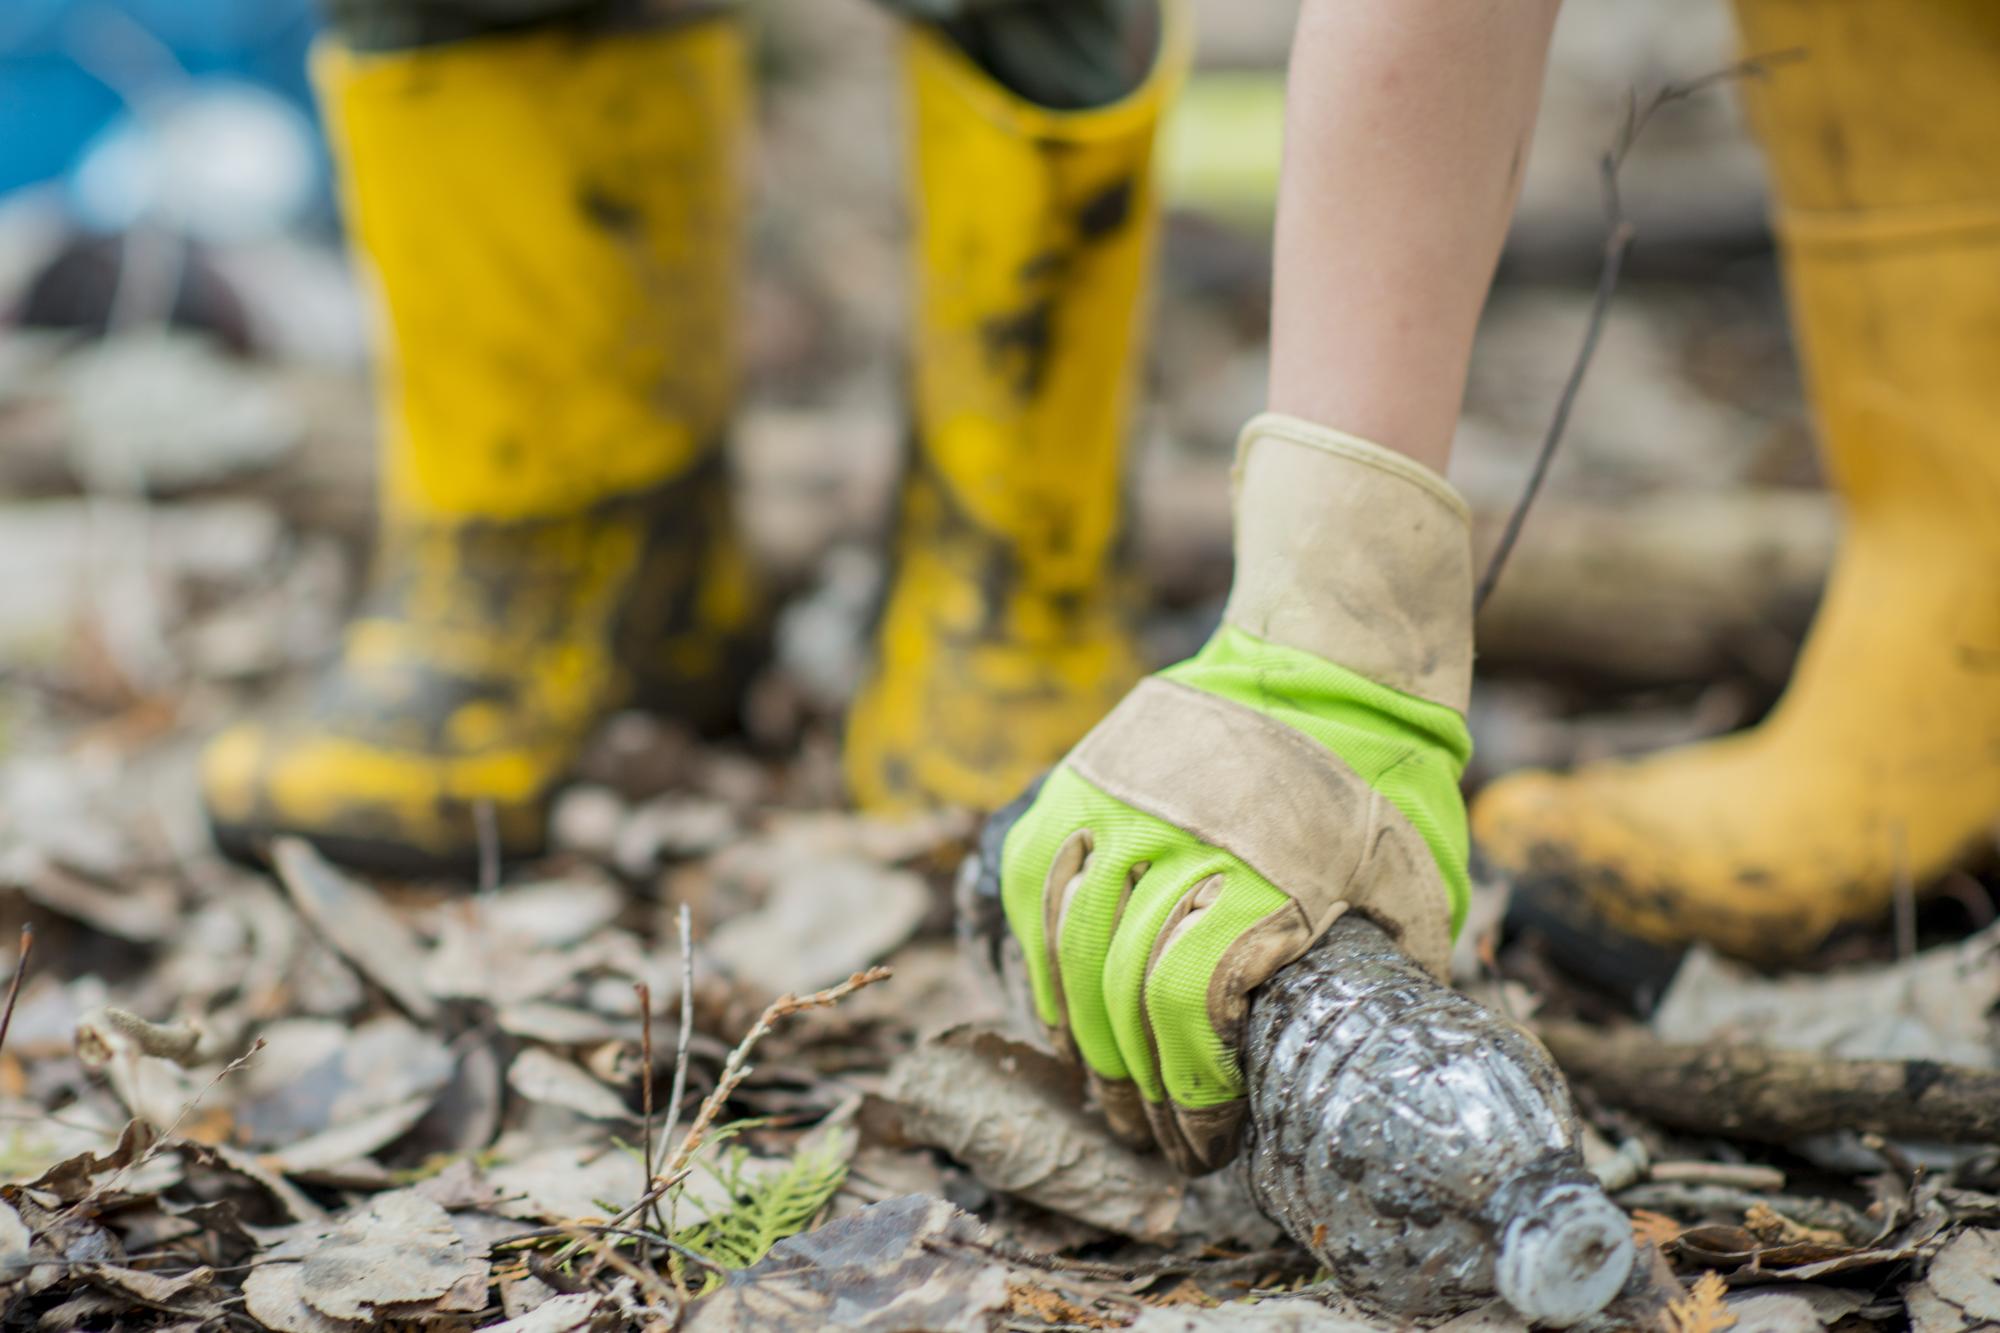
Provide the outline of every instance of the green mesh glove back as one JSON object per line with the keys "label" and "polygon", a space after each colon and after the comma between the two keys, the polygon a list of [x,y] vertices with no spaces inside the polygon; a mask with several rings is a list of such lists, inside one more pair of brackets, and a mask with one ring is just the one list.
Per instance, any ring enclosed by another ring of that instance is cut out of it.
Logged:
{"label": "green mesh glove back", "polygon": [[[1143,682],[1056,768],[1006,838],[1000,864],[1004,910],[1027,960],[1035,1008],[1060,1048],[1081,1062],[1115,1131],[1132,1142],[1155,1141],[1183,1170],[1210,1170],[1234,1155],[1245,1090],[1234,1048],[1252,990],[1306,950],[1345,910],[1363,911],[1390,929],[1413,956],[1440,974],[1467,901],[1467,830],[1458,782],[1471,752],[1461,702],[1469,670],[1469,569],[1462,507],[1440,480],[1400,457],[1288,418],[1260,417],[1246,429],[1239,468],[1237,584],[1223,626],[1198,655]],[[1336,664],[1326,647],[1345,647],[1371,670]],[[1318,593],[1325,610],[1302,619],[1299,597]],[[1315,570],[1305,585],[1295,576],[1302,560]]]}

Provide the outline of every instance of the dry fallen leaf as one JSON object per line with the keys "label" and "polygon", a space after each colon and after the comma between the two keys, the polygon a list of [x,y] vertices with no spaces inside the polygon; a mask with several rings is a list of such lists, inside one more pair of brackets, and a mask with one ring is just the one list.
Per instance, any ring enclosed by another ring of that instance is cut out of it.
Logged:
{"label": "dry fallen leaf", "polygon": [[508,1070],[507,1083],[515,1092],[531,1101],[562,1108],[594,1120],[624,1122],[636,1119],[621,1097],[575,1064],[538,1047],[529,1047],[519,1053]]}
{"label": "dry fallen leaf", "polygon": [[1989,1067],[1996,1059],[1995,1034],[1987,1016],[2000,997],[2000,925],[1954,943],[1891,964],[1771,978],[1698,946],[1687,954],[1650,1024],[1663,1040],[1675,1042],[1751,1041],[1779,1049],[1811,1051],[1851,1059],[1924,1059]]}
{"label": "dry fallen leaf", "polygon": [[411,1189],[377,1195],[305,1255],[299,1270],[298,1293],[311,1308],[336,1320],[363,1321],[402,1311],[400,1307],[438,1301],[471,1274],[483,1280],[488,1269],[484,1257],[470,1253],[442,1207]]}
{"label": "dry fallen leaf", "polygon": [[857,1333],[898,1333],[915,1328],[934,1333],[988,1333],[990,1314],[1008,1306],[1007,1269],[976,1248],[985,1233],[979,1223],[942,1199],[905,1196],[873,1205],[852,1216],[779,1242],[759,1264],[729,1275],[721,1288],[694,1305],[684,1326],[688,1333],[817,1333],[834,1326]]}
{"label": "dry fallen leaf", "polygon": [[852,856],[828,857],[797,852],[783,861],[762,907],[723,922],[710,933],[707,953],[735,976],[771,994],[803,994],[834,983],[882,959],[911,936],[933,907],[932,893],[921,877]]}
{"label": "dry fallen leaf", "polygon": [[1139,1153],[1116,1142],[1100,1118],[1085,1110],[1079,1072],[1048,1054],[990,1031],[967,1027],[942,1034],[895,1063],[887,1094],[902,1107],[904,1132],[914,1141],[942,1149],[967,1166],[987,1187],[1015,1194],[1039,1206],[1136,1239],[1161,1239],[1172,1235],[1183,1206],[1184,1181],[1160,1156]]}
{"label": "dry fallen leaf", "polygon": [[319,1312],[306,1303],[299,1291],[300,1266],[275,1249],[266,1253],[246,1277],[243,1284],[245,1308],[252,1318],[277,1333],[356,1333],[365,1324],[335,1319]]}
{"label": "dry fallen leaf", "polygon": [[1162,1307],[1188,1306],[1200,1308],[1215,1308],[1219,1303],[1209,1295],[1191,1278],[1185,1278],[1178,1284],[1162,1293],[1142,1298],[1150,1304]]}
{"label": "dry fallen leaf", "polygon": [[32,1235],[15,1208],[0,1200],[0,1283],[11,1282],[25,1271],[33,1243]]}
{"label": "dry fallen leaf", "polygon": [[1830,1229],[1808,1227],[1783,1216],[1765,1202],[1759,1201],[1745,1211],[1744,1228],[1765,1243],[1776,1245],[1803,1244],[1845,1248],[1851,1248],[1847,1239],[1841,1232]]}
{"label": "dry fallen leaf", "polygon": [[1907,1292],[1914,1333],[1958,1333],[2000,1327],[2000,1231],[1967,1229],[1954,1236],[1936,1256],[1925,1279]]}
{"label": "dry fallen leaf", "polygon": [[352,966],[391,997],[412,1018],[423,1024],[436,1020],[438,1003],[420,986],[425,955],[411,932],[370,887],[334,867],[306,841],[286,836],[273,844],[273,862],[298,911]]}
{"label": "dry fallen leaf", "polygon": [[482,1333],[571,1333],[591,1323],[597,1316],[603,1304],[603,1299],[594,1293],[584,1292],[554,1296],[530,1311],[506,1321],[486,1326]]}
{"label": "dry fallen leaf", "polygon": [[[1269,1298],[1250,1303],[1228,1303],[1212,1309],[1146,1307],[1128,1327],[1130,1333],[1249,1333],[1389,1333],[1383,1323],[1338,1314],[1312,1298]],[[1466,1333],[1526,1333],[1525,1325],[1504,1316],[1495,1322],[1463,1326]]]}
{"label": "dry fallen leaf", "polygon": [[1731,1333],[1819,1333],[1822,1329],[1845,1327],[1846,1318],[1874,1302],[1869,1292],[1839,1287],[1799,1286],[1786,1289],[1761,1288],[1734,1294],[1729,1299],[1729,1308],[1738,1317]]}

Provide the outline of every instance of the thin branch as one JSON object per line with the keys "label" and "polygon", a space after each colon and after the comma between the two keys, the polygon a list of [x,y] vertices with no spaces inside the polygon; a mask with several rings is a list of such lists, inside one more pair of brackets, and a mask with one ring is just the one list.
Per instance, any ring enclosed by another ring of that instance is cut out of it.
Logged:
{"label": "thin branch", "polygon": [[[684,902],[679,905],[676,920],[676,928],[682,961],[678,1036],[674,1072],[668,1105],[666,1124],[670,1132],[678,1123],[683,1106],[689,1068],[692,1031],[693,983],[693,961],[690,907]],[[670,1233],[675,1230],[677,1199],[670,1202],[663,1229]],[[649,1180],[659,1174],[658,1165],[649,1154],[647,1164]]]}
{"label": "thin branch", "polygon": [[854,992],[889,978],[893,969],[879,965],[853,975],[843,983],[802,997],[787,995],[771,1003],[725,1061],[716,1086],[704,1100],[686,1134],[663,1165],[660,1175],[664,1177],[684,1171],[731,1095],[752,1070],[747,1061],[752,1048],[783,1018],[810,1009],[831,1007]]}
{"label": "thin branch", "polygon": [[1896,955],[1899,962],[1907,962],[1917,951],[1917,929],[1915,891],[1907,859],[1905,830],[1899,822],[1891,827],[1893,884],[1893,918]]}
{"label": "thin branch", "polygon": [[246,1051],[222,1067],[199,1092],[182,1105],[175,1117],[135,1159],[98,1182],[79,1200],[67,1210],[69,1215],[78,1215],[96,1200],[150,1163],[166,1148],[171,1145],[180,1126],[210,1092],[229,1076],[245,1068],[267,1045],[266,1038],[258,1037]]}
{"label": "thin branch", "polygon": [[635,1265],[618,1253],[615,1244],[605,1237],[629,1233],[632,1229],[571,1226],[558,1230],[573,1237],[571,1244],[595,1250],[596,1256],[591,1268],[610,1267],[631,1280],[652,1299],[662,1298],[679,1303],[672,1290],[664,1285],[657,1274]]}
{"label": "thin branch", "polygon": [[199,1092],[182,1106],[174,1118],[155,1140],[126,1171],[134,1171],[150,1162],[172,1142],[181,1125],[204,1099],[229,1076],[246,1068],[267,1046],[267,1040],[261,1036],[256,1038],[245,1052],[222,1067]]}
{"label": "thin branch", "polygon": [[639,1240],[667,1251],[720,1275],[728,1273],[726,1266],[694,1249],[652,1229],[604,1224],[574,1224],[545,1227],[511,1236],[490,1246],[489,1253],[496,1255],[543,1240],[560,1238],[573,1240],[580,1234],[614,1236]]}
{"label": "thin branch", "polygon": [[1802,57],[1804,51],[1792,50],[1749,58],[1687,82],[1663,86],[1642,106],[1629,97],[1621,129],[1599,163],[1606,229],[1598,278],[1582,340],[1566,378],[1522,494],[1511,513],[1474,594],[1474,614],[1484,606],[1518,540],[1529,510],[1539,495],[1595,354],[1636,228],[1625,212],[1619,173],[1644,130],[1661,107],[1690,98],[1717,84],[1747,77],[1762,77],[1773,66]]}
{"label": "thin branch", "polygon": [[502,862],[496,812],[491,799],[483,799],[473,803],[472,812],[475,828],[478,862],[477,894],[483,899],[490,898],[499,888],[502,870]]}
{"label": "thin branch", "polygon": [[14,1014],[20,989],[28,967],[33,947],[33,929],[31,924],[24,922],[20,929],[19,948],[16,964],[8,985],[4,1005],[4,1012],[0,1012],[0,1050],[4,1050],[4,1045]]}
{"label": "thin branch", "polygon": [[[752,1049],[782,1019],[806,1010],[830,1007],[854,992],[892,977],[893,969],[879,965],[853,975],[842,983],[805,996],[785,995],[770,1004],[726,1059],[715,1087],[701,1105],[691,1125],[641,1197],[603,1225],[620,1227],[652,1206],[687,1177],[692,1160],[728,1100],[752,1070],[747,1062]],[[574,1253],[574,1243],[556,1256],[563,1261]]]}
{"label": "thin branch", "polygon": [[[650,1183],[654,1161],[654,1058],[652,996],[650,987],[645,981],[636,981],[633,986],[640,1007],[641,1019],[642,1074],[641,1083],[642,1107],[642,1160],[645,1164],[647,1179]],[[655,1224],[662,1231],[668,1230],[656,1204],[653,1210]]]}

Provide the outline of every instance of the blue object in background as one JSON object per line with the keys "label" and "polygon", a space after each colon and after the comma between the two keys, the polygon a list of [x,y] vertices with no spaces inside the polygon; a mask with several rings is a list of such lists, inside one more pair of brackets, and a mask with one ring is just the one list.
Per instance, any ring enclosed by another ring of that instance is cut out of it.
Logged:
{"label": "blue object in background", "polygon": [[[254,85],[275,95],[307,118],[313,116],[305,56],[317,24],[312,0],[0,0],[0,195],[67,176],[101,137],[115,138],[131,119],[130,99],[172,98],[198,94],[204,86]],[[324,159],[318,165],[324,203]]]}

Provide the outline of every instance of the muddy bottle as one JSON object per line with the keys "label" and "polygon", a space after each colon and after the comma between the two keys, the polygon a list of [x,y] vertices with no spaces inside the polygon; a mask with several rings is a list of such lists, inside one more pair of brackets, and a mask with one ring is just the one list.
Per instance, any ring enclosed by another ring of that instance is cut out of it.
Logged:
{"label": "muddy bottle", "polygon": [[1448,1313],[1502,1295],[1522,1316],[1549,1325],[1570,1325],[1600,1311],[1621,1290],[1634,1261],[1629,1222],[1582,1166],[1577,1123],[1565,1086],[1540,1043],[1468,998],[1439,985],[1372,923],[1350,916],[1253,996],[1244,1052],[1251,1102],[1245,1149],[1252,1188],[1261,1208],[1322,1261],[1347,1295],[1375,1311],[1405,1316]]}

